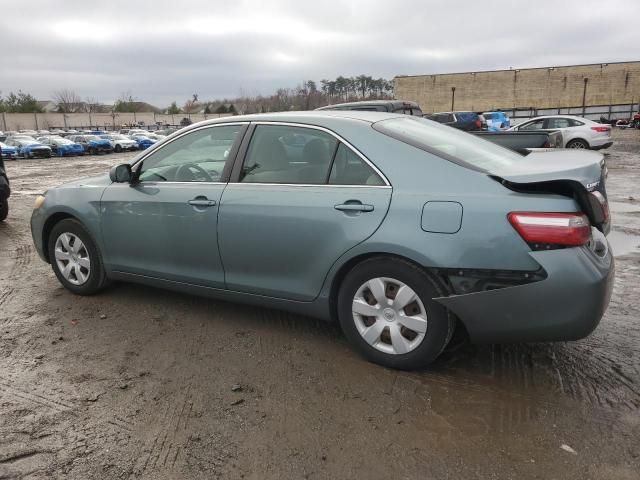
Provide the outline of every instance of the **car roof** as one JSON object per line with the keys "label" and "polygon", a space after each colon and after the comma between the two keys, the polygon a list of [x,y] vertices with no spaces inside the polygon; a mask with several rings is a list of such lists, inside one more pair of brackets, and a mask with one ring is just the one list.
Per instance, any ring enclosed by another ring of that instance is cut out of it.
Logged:
{"label": "car roof", "polygon": [[527,122],[533,120],[552,118],[565,118],[574,119],[580,121],[592,121],[592,120],[582,117],[573,115],[569,115],[557,114],[558,115],[553,115],[539,116],[528,119]]}
{"label": "car roof", "polygon": [[395,118],[402,118],[407,115],[397,113],[347,110],[316,110],[312,111],[281,112],[273,113],[266,113],[232,116],[224,117],[202,121],[188,126],[180,130],[181,131],[207,125],[213,125],[221,123],[250,122],[287,122],[323,126],[328,127],[332,125],[346,124],[355,121],[370,123]]}
{"label": "car roof", "polygon": [[315,110],[329,110],[338,107],[355,107],[364,106],[387,105],[391,105],[397,107],[407,106],[420,108],[418,104],[412,101],[396,100],[369,100],[371,101],[366,101],[350,102],[334,104],[321,107]]}

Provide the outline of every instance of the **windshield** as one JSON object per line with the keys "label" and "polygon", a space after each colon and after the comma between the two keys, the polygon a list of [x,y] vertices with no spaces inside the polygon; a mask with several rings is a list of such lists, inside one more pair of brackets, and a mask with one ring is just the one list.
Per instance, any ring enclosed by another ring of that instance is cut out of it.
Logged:
{"label": "windshield", "polygon": [[374,129],[393,138],[458,164],[482,171],[490,171],[498,167],[510,166],[515,162],[522,161],[522,155],[470,134],[439,123],[416,117],[405,116],[377,122],[372,125]]}

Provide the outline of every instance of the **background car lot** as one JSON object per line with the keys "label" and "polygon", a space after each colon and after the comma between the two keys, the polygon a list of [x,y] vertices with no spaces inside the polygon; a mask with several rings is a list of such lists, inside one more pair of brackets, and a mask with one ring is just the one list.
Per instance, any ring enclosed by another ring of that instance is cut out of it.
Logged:
{"label": "background car lot", "polygon": [[[32,472],[31,478],[186,478],[426,478],[518,477],[635,479],[640,468],[640,358],[638,354],[640,303],[640,201],[638,197],[640,140],[636,130],[614,131],[616,144],[607,151],[609,176],[607,184],[615,227],[610,237],[617,255],[616,284],[611,304],[601,324],[592,337],[575,343],[490,346],[453,345],[432,369],[411,373],[385,370],[365,362],[352,352],[337,327],[277,311],[209,300],[123,283],[96,297],[78,298],[61,289],[48,265],[38,261],[27,227],[34,196],[48,187],[72,179],[105,172],[111,166],[132,157],[133,153],[7,162],[13,190],[9,220],[0,227],[0,290],[0,353],[5,367],[0,373],[0,401],[4,406],[0,427],[0,477]],[[576,451],[575,455],[560,449],[564,443]],[[403,462],[380,462],[389,455]]]}

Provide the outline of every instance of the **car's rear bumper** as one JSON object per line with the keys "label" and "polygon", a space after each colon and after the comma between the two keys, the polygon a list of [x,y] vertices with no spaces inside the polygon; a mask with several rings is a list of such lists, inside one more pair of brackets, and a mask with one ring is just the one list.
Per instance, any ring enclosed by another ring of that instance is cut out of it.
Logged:
{"label": "car's rear bumper", "polygon": [[546,279],[523,285],[462,295],[456,295],[435,299],[457,315],[465,326],[473,342],[551,341],[574,340],[586,337],[596,328],[608,305],[614,280],[614,260],[605,237],[597,231],[594,238],[606,251],[598,255],[588,247],[533,252],[529,253],[547,273]]}
{"label": "car's rear bumper", "polygon": [[591,149],[597,150],[604,149],[608,148],[613,145],[613,141],[608,141],[600,145],[592,145]]}

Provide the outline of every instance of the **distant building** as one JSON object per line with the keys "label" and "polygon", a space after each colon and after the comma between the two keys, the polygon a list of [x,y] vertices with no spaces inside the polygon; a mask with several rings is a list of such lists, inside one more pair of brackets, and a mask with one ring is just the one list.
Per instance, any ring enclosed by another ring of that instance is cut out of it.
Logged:
{"label": "distant building", "polygon": [[640,60],[631,62],[601,63],[596,64],[487,71],[406,76],[397,76],[394,80],[394,93],[396,98],[419,103],[424,112],[433,112],[457,110],[486,111],[496,109],[526,109],[570,108],[609,105],[631,105],[640,101]]}

